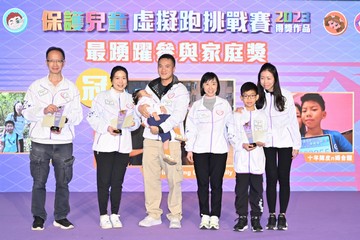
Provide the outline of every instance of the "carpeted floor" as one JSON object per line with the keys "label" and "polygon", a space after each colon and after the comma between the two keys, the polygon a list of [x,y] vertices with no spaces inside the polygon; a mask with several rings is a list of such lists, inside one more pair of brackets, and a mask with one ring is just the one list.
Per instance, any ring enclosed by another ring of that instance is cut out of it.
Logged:
{"label": "carpeted floor", "polygon": [[[146,228],[139,227],[138,222],[145,216],[144,197],[142,192],[124,192],[120,209],[121,219],[124,225],[122,229],[114,229],[104,230],[99,227],[98,223],[99,219],[96,192],[88,193],[71,193],[71,212],[67,218],[75,224],[75,230],[62,230],[52,226],[53,217],[52,213],[53,209],[54,193],[48,193],[46,205],[48,213],[48,219],[45,224],[45,231],[31,231],[32,217],[30,211],[30,205],[31,193],[0,193],[0,240],[55,240],[59,239],[80,240],[138,239],[159,240],[228,239],[263,239],[310,240],[314,239],[339,240],[346,240],[359,239],[360,233],[360,226],[358,220],[360,213],[360,192],[296,192],[292,193],[287,215],[289,226],[288,231],[265,231],[261,233],[254,233],[249,230],[242,232],[236,232],[232,230],[236,216],[234,209],[234,192],[224,192],[222,214],[220,222],[220,230],[199,230],[198,225],[200,221],[196,192],[184,192],[183,197],[183,217],[181,229],[168,229],[169,223],[165,216],[167,212],[165,197],[162,204],[164,212],[162,225]],[[267,215],[267,206],[261,222],[265,227]]]}

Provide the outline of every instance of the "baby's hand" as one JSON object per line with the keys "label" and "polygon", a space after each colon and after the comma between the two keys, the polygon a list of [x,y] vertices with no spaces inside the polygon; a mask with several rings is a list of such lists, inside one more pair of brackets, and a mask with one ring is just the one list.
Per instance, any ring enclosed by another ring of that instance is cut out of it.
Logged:
{"label": "baby's hand", "polygon": [[165,107],[164,106],[160,106],[161,113],[166,114],[167,114],[167,111]]}

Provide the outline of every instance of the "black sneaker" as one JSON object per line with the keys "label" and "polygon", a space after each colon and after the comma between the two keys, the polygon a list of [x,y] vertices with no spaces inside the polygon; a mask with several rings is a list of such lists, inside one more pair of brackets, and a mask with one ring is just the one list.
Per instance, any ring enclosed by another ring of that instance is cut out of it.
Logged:
{"label": "black sneaker", "polygon": [[74,226],[67,218],[63,218],[65,219],[55,220],[53,223],[54,226],[56,227],[60,227],[62,229],[73,229],[74,227]]}
{"label": "black sneaker", "polygon": [[279,214],[278,216],[278,220],[277,229],[280,230],[287,230],[288,228],[287,222],[285,216],[285,214]]}
{"label": "black sneaker", "polygon": [[32,230],[44,230],[44,219],[40,218],[42,217],[34,216],[34,220],[32,226]]}
{"label": "black sneaker", "polygon": [[258,216],[252,216],[251,219],[252,231],[255,232],[262,232],[263,230],[263,228],[260,223],[260,217]]}
{"label": "black sneaker", "polygon": [[274,214],[270,214],[270,215],[268,219],[268,224],[266,225],[266,229],[269,230],[275,230],[276,228],[276,221],[277,223],[276,215]]}
{"label": "black sneaker", "polygon": [[233,228],[234,231],[238,231],[241,232],[247,229],[248,229],[248,223],[247,216],[241,216],[234,221],[238,221],[236,225]]}

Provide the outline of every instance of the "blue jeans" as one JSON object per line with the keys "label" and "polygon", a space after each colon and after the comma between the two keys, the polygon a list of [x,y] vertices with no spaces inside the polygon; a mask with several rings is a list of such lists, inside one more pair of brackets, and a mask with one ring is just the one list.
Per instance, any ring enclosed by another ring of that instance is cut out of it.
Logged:
{"label": "blue jeans", "polygon": [[45,209],[46,191],[46,183],[48,178],[50,167],[50,159],[54,169],[56,184],[54,210],[54,216],[55,220],[59,220],[65,218],[70,211],[69,200],[69,190],[68,185],[72,178],[73,174],[73,163],[75,159],[72,155],[73,151],[73,143],[65,144],[43,144],[32,142],[30,154],[30,171],[33,178],[32,197],[31,209],[33,216],[39,216],[45,220],[48,217]]}

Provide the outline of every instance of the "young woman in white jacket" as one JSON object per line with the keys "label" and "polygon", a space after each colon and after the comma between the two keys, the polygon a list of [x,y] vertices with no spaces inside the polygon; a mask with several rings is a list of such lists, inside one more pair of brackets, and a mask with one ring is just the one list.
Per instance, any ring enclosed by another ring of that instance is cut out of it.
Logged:
{"label": "young woman in white jacket", "polygon": [[[229,144],[227,138],[227,128],[232,120],[232,109],[227,100],[217,96],[220,92],[220,84],[217,75],[211,72],[207,72],[202,77],[200,82],[202,98],[194,102],[188,114],[186,122],[186,136],[188,139],[185,148],[187,152],[187,157],[190,162],[194,164],[198,188],[197,192],[199,203],[201,220],[200,229],[219,229],[219,220],[221,212],[222,192],[223,178],[226,166],[226,162],[229,148]],[[211,198],[210,202],[211,208],[209,206],[209,184],[211,189]]]}
{"label": "young woman in white jacket", "polygon": [[[101,92],[93,99],[91,110],[87,117],[88,122],[95,132],[93,147],[94,154],[97,166],[97,188],[98,202],[100,214],[100,225],[102,229],[117,228],[123,227],[118,214],[121,198],[122,190],[122,186],[125,174],[129,161],[129,154],[132,149],[131,131],[136,130],[140,124],[140,120],[134,111],[134,106],[131,94],[125,91],[128,83],[128,73],[125,67],[117,66],[112,69],[110,79],[111,77],[112,86],[110,90]],[[131,126],[127,126],[119,129],[114,126],[113,121],[117,122],[119,116],[119,112],[125,110],[126,112],[126,117],[133,116],[133,122]],[[107,207],[109,199],[110,194],[111,212],[110,217],[107,212]]]}
{"label": "young woman in white jacket", "polygon": [[[265,144],[264,149],[266,160],[266,165],[265,169],[266,175],[266,187],[267,203],[269,210],[269,214],[268,223],[265,229],[272,230],[276,229],[281,230],[287,230],[288,226],[285,216],[290,197],[290,172],[292,161],[298,154],[301,144],[301,138],[296,113],[296,109],[292,94],[288,91],[280,87],[278,72],[275,66],[270,63],[264,63],[258,74],[258,88],[259,98],[256,105],[258,109],[264,109],[268,119],[268,123],[269,131],[271,136]],[[280,212],[277,219],[276,216],[277,182],[279,182],[279,194]]]}

